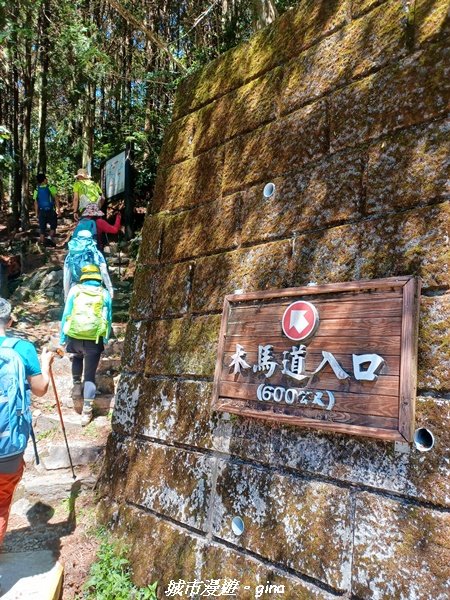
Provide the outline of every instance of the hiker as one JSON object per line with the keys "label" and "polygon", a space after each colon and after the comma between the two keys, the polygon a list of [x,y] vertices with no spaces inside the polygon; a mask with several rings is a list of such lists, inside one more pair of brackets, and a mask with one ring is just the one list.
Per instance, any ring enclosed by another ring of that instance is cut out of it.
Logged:
{"label": "hiker", "polygon": [[90,264],[94,264],[99,267],[102,280],[112,299],[114,297],[114,293],[105,258],[101,252],[99,251],[90,231],[82,230],[75,235],[71,239],[68,244],[68,253],[64,261],[63,276],[64,299],[66,300],[71,286],[79,282],[81,277],[82,267]]}
{"label": "hiker", "polygon": [[[71,288],[66,301],[61,324],[61,344],[66,343],[66,351],[72,354],[72,370],[73,386],[72,397],[83,397],[83,406],[81,420],[81,425],[86,426],[92,419],[92,406],[96,392],[95,375],[100,358],[109,337],[112,319],[112,310],[110,293],[102,286],[102,278],[98,265],[92,264],[81,267],[80,283],[75,285]],[[82,386],[82,374],[84,382]]]}
{"label": "hiker", "polygon": [[105,214],[97,205],[91,204],[85,208],[79,221],[74,231],[74,237],[80,230],[88,230],[92,232],[93,237],[96,237],[98,249],[102,252],[103,250],[103,234],[109,233],[116,234],[120,231],[121,225],[121,217],[120,210],[116,215],[114,225],[109,224],[106,220],[102,218]]}
{"label": "hiker", "polygon": [[53,353],[43,348],[40,363],[34,345],[28,341],[12,337],[6,337],[6,330],[12,324],[11,313],[11,304],[6,300],[0,297],[0,396],[4,397],[0,405],[0,547],[5,535],[14,491],[22,476],[24,467],[23,455],[31,432],[32,417],[30,407],[30,391],[37,396],[44,396],[48,390],[51,364],[53,360]]}
{"label": "hiker", "polygon": [[94,204],[101,208],[104,201],[103,193],[99,185],[93,181],[85,169],[79,169],[75,177],[76,180],[73,187],[73,216],[75,221],[79,220],[81,214],[88,205]]}
{"label": "hiker", "polygon": [[38,219],[40,234],[39,243],[44,244],[47,225],[50,227],[50,235],[49,242],[54,248],[56,244],[54,240],[56,231],[58,214],[60,214],[60,206],[56,188],[52,185],[49,185],[45,173],[39,173],[36,178],[38,184],[33,193],[33,197],[35,208],[35,213]]}

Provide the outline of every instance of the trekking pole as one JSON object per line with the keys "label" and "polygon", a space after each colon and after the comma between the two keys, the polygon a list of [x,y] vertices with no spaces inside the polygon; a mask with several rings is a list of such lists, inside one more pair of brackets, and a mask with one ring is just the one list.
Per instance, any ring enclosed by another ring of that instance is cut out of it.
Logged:
{"label": "trekking pole", "polygon": [[56,401],[57,408],[66,445],[68,455],[73,477],[73,479],[76,479],[76,475],[74,469],[71,456],[67,438],[63,418],[60,403],[53,375],[52,367],[50,364],[49,374],[50,372],[50,377]]}

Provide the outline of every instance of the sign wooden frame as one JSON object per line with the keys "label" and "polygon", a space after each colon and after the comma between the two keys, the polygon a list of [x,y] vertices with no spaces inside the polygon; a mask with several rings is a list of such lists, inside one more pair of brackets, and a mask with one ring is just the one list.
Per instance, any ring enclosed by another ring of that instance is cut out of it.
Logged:
{"label": "sign wooden frame", "polygon": [[[393,441],[411,442],[414,433],[420,278],[397,277],[228,295],[224,301],[213,392],[212,409],[249,417],[266,419],[288,424]],[[285,385],[293,385],[291,377],[285,370],[271,375],[277,382],[280,397],[285,393],[289,404],[273,395],[271,399],[261,398],[261,390],[275,389],[268,385],[267,373],[256,371],[255,360],[260,364],[261,344],[270,344],[279,368],[286,369],[287,361],[280,361],[281,356],[293,355],[295,342],[282,333],[281,316],[290,304],[299,300],[313,303],[319,311],[321,321],[316,333],[304,343],[313,360],[332,353],[344,366],[344,382],[334,378],[331,362],[309,380],[306,386],[293,382],[297,389],[288,395]],[[366,353],[386,359],[374,381],[355,381],[364,378],[355,366],[355,358]],[[334,391],[321,392],[336,400],[335,409],[325,408],[319,392],[325,385]],[[350,357],[355,371],[351,376]],[[246,362],[253,358],[254,368]]]}

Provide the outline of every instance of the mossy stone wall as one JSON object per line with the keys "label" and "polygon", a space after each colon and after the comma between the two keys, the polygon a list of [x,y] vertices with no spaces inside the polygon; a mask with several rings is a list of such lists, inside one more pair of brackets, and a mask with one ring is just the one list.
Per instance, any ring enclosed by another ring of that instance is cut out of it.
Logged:
{"label": "mossy stone wall", "polygon": [[[286,586],[282,598],[298,600],[348,598],[387,600],[447,600],[450,596],[450,231],[449,138],[450,128],[450,32],[447,0],[302,0],[296,9],[182,82],[164,144],[154,200],[146,218],[123,360],[123,370],[100,487],[102,512],[129,544],[138,583],[159,580],[161,599],[170,580],[240,579],[239,599],[254,598],[255,585],[268,582]],[[417,425],[427,427],[435,434],[436,446],[430,453],[395,454],[393,444],[211,413],[210,406],[223,296],[239,289],[247,291],[412,274],[423,279],[419,347]],[[237,538],[230,527],[234,515],[244,518],[246,532]],[[266,200],[261,192],[268,181],[276,183],[276,197]]]}

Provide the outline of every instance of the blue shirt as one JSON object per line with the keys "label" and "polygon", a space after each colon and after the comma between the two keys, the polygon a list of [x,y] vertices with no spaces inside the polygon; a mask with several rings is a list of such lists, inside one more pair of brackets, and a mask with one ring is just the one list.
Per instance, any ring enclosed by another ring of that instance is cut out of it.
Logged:
{"label": "blue shirt", "polygon": [[[26,340],[20,339],[19,340],[14,347],[14,349],[20,356],[23,362],[25,369],[26,378],[41,374],[41,368],[38,357],[37,352],[34,345],[30,342]],[[0,336],[0,345],[5,340],[5,336]]]}

